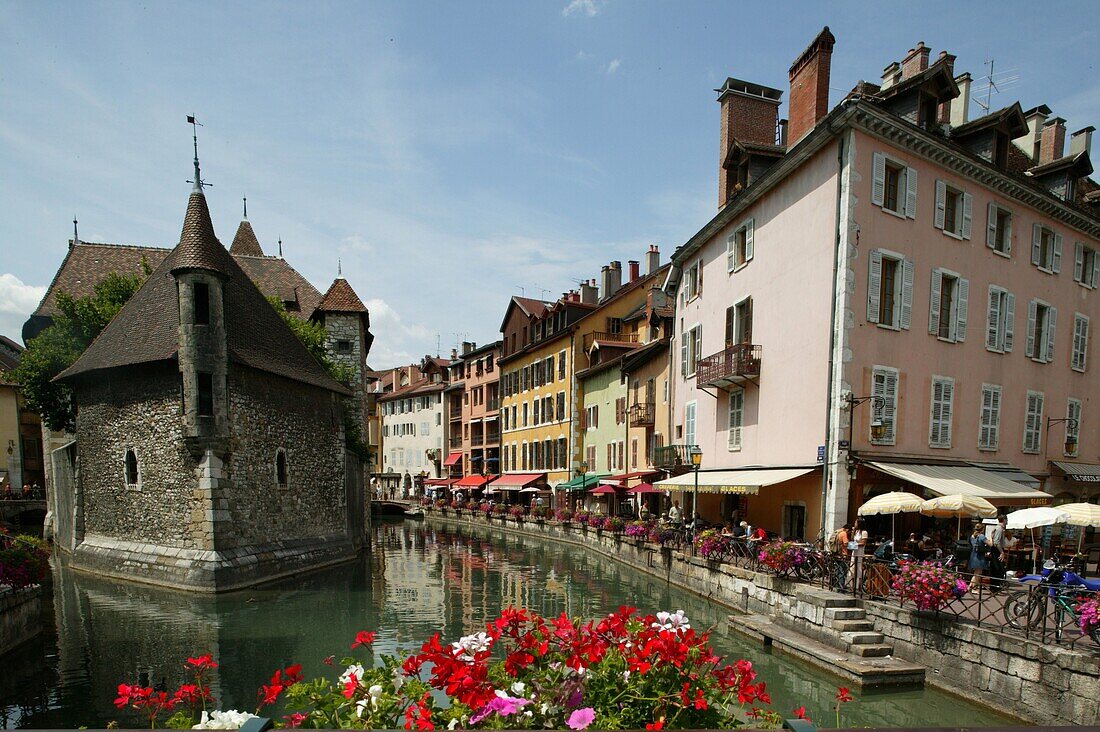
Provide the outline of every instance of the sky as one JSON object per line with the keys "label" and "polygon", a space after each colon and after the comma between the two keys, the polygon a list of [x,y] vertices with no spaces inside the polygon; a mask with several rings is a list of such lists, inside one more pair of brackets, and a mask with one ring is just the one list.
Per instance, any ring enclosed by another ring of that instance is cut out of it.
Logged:
{"label": "sky", "polygon": [[957,55],[956,70],[983,77],[990,57],[1004,90],[992,96],[993,107],[1046,104],[1074,130],[1100,123],[1100,80],[1095,66],[1100,40],[1100,2],[789,2],[777,3],[568,0],[485,2],[291,2],[0,2],[0,333],[16,339],[64,257],[75,214],[83,241],[172,246],[177,242],[190,187],[192,143],[187,114],[198,117],[200,157],[216,231],[224,244],[231,243],[247,195],[250,220],[266,252],[274,254],[281,236],[287,260],[323,292],[341,269],[370,310],[375,343],[368,363],[379,369],[450,351],[461,340],[495,341],[510,295],[555,298],[612,260],[641,259],[649,244],[658,244],[665,259],[716,213],[719,119],[715,90],[728,75],[788,91],[788,66],[825,24],[835,34],[830,103],[835,105],[859,79],[874,80],[919,41]]}

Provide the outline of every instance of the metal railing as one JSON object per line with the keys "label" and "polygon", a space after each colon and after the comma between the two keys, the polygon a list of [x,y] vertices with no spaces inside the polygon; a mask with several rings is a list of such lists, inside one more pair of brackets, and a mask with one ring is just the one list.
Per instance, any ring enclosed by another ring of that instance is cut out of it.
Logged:
{"label": "metal railing", "polygon": [[669,470],[684,467],[691,467],[691,462],[690,455],[693,445],[669,445],[654,448],[653,465],[656,468]]}
{"label": "metal railing", "polygon": [[653,426],[655,419],[655,404],[651,402],[637,403],[630,406],[628,412],[629,426],[634,427]]}
{"label": "metal railing", "polygon": [[625,333],[593,332],[585,335],[583,343],[584,350],[588,350],[594,341],[599,341],[619,343],[638,343],[638,333]]}
{"label": "metal railing", "polygon": [[701,385],[724,386],[760,375],[761,346],[747,343],[731,345],[720,352],[699,360],[696,371],[696,382]]}

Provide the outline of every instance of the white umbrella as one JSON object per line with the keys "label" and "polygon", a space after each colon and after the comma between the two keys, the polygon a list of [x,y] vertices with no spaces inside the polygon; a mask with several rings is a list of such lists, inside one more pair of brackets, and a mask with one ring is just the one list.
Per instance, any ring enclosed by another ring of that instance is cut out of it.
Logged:
{"label": "white umbrella", "polygon": [[[1032,536],[1032,545],[1035,547],[1034,528],[1049,526],[1062,523],[1069,523],[1071,518],[1070,514],[1058,508],[1052,507],[1034,507],[1015,511],[1008,514],[1006,528],[1011,529],[1030,529]],[[1033,572],[1037,570],[1037,558],[1033,548]]]}
{"label": "white umbrella", "polygon": [[915,512],[920,510],[923,503],[922,498],[915,494],[899,491],[879,495],[872,498],[859,507],[857,514],[861,516],[890,514],[891,518],[891,536],[892,546],[896,546],[895,527],[895,514],[906,512]]}
{"label": "white umbrella", "polygon": [[1100,528],[1100,505],[1085,503],[1074,503],[1072,504],[1064,504],[1056,507],[1058,511],[1062,511],[1070,516],[1068,524],[1080,528],[1078,532],[1078,554],[1080,552],[1084,534],[1083,529],[1087,527]]}
{"label": "white umbrella", "polygon": [[981,497],[962,494],[951,494],[953,495],[940,496],[923,502],[921,509],[921,514],[937,517],[957,517],[957,538],[961,540],[961,518],[974,516],[991,517],[996,516],[997,510],[995,506]]}

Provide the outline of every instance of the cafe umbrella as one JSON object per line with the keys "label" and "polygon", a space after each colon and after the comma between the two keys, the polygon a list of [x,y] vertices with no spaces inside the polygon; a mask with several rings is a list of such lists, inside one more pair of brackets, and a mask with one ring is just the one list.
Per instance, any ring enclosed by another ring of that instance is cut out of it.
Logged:
{"label": "cafe umbrella", "polygon": [[[1035,546],[1034,528],[1050,526],[1057,524],[1069,523],[1071,516],[1060,507],[1041,506],[1018,510],[1008,514],[1006,529],[1031,529],[1032,545]],[[1037,557],[1033,553],[1033,571],[1037,571]]]}
{"label": "cafe umbrella", "polygon": [[920,511],[923,515],[944,518],[957,517],[957,538],[961,540],[961,521],[963,517],[992,517],[997,515],[997,509],[993,504],[981,497],[963,494],[951,494],[930,499],[923,502]]}
{"label": "cafe umbrella", "polygon": [[[1065,522],[1069,525],[1081,528],[1100,528],[1100,505],[1085,503],[1061,504],[1055,509],[1069,515],[1069,520]],[[1083,540],[1084,531],[1078,531],[1078,554]]]}
{"label": "cafe umbrella", "polygon": [[857,512],[858,516],[882,515],[891,514],[891,536],[892,546],[896,543],[895,530],[895,514],[900,513],[916,512],[920,510],[923,502],[921,497],[915,494],[900,491],[882,494],[872,498],[859,507]]}

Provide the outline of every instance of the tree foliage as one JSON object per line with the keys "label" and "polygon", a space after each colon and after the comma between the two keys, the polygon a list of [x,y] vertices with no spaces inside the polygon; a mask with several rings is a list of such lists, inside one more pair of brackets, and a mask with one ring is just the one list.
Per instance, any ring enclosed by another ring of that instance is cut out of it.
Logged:
{"label": "tree foliage", "polygon": [[56,301],[58,312],[53,318],[54,323],[29,342],[22,355],[20,364],[12,373],[30,409],[40,414],[48,428],[55,431],[75,432],[75,410],[70,387],[52,381],[60,373],[73,364],[90,344],[137,291],[151,270],[143,259],[144,276],[111,273],[93,288],[93,295],[77,299],[64,292],[59,292]]}

